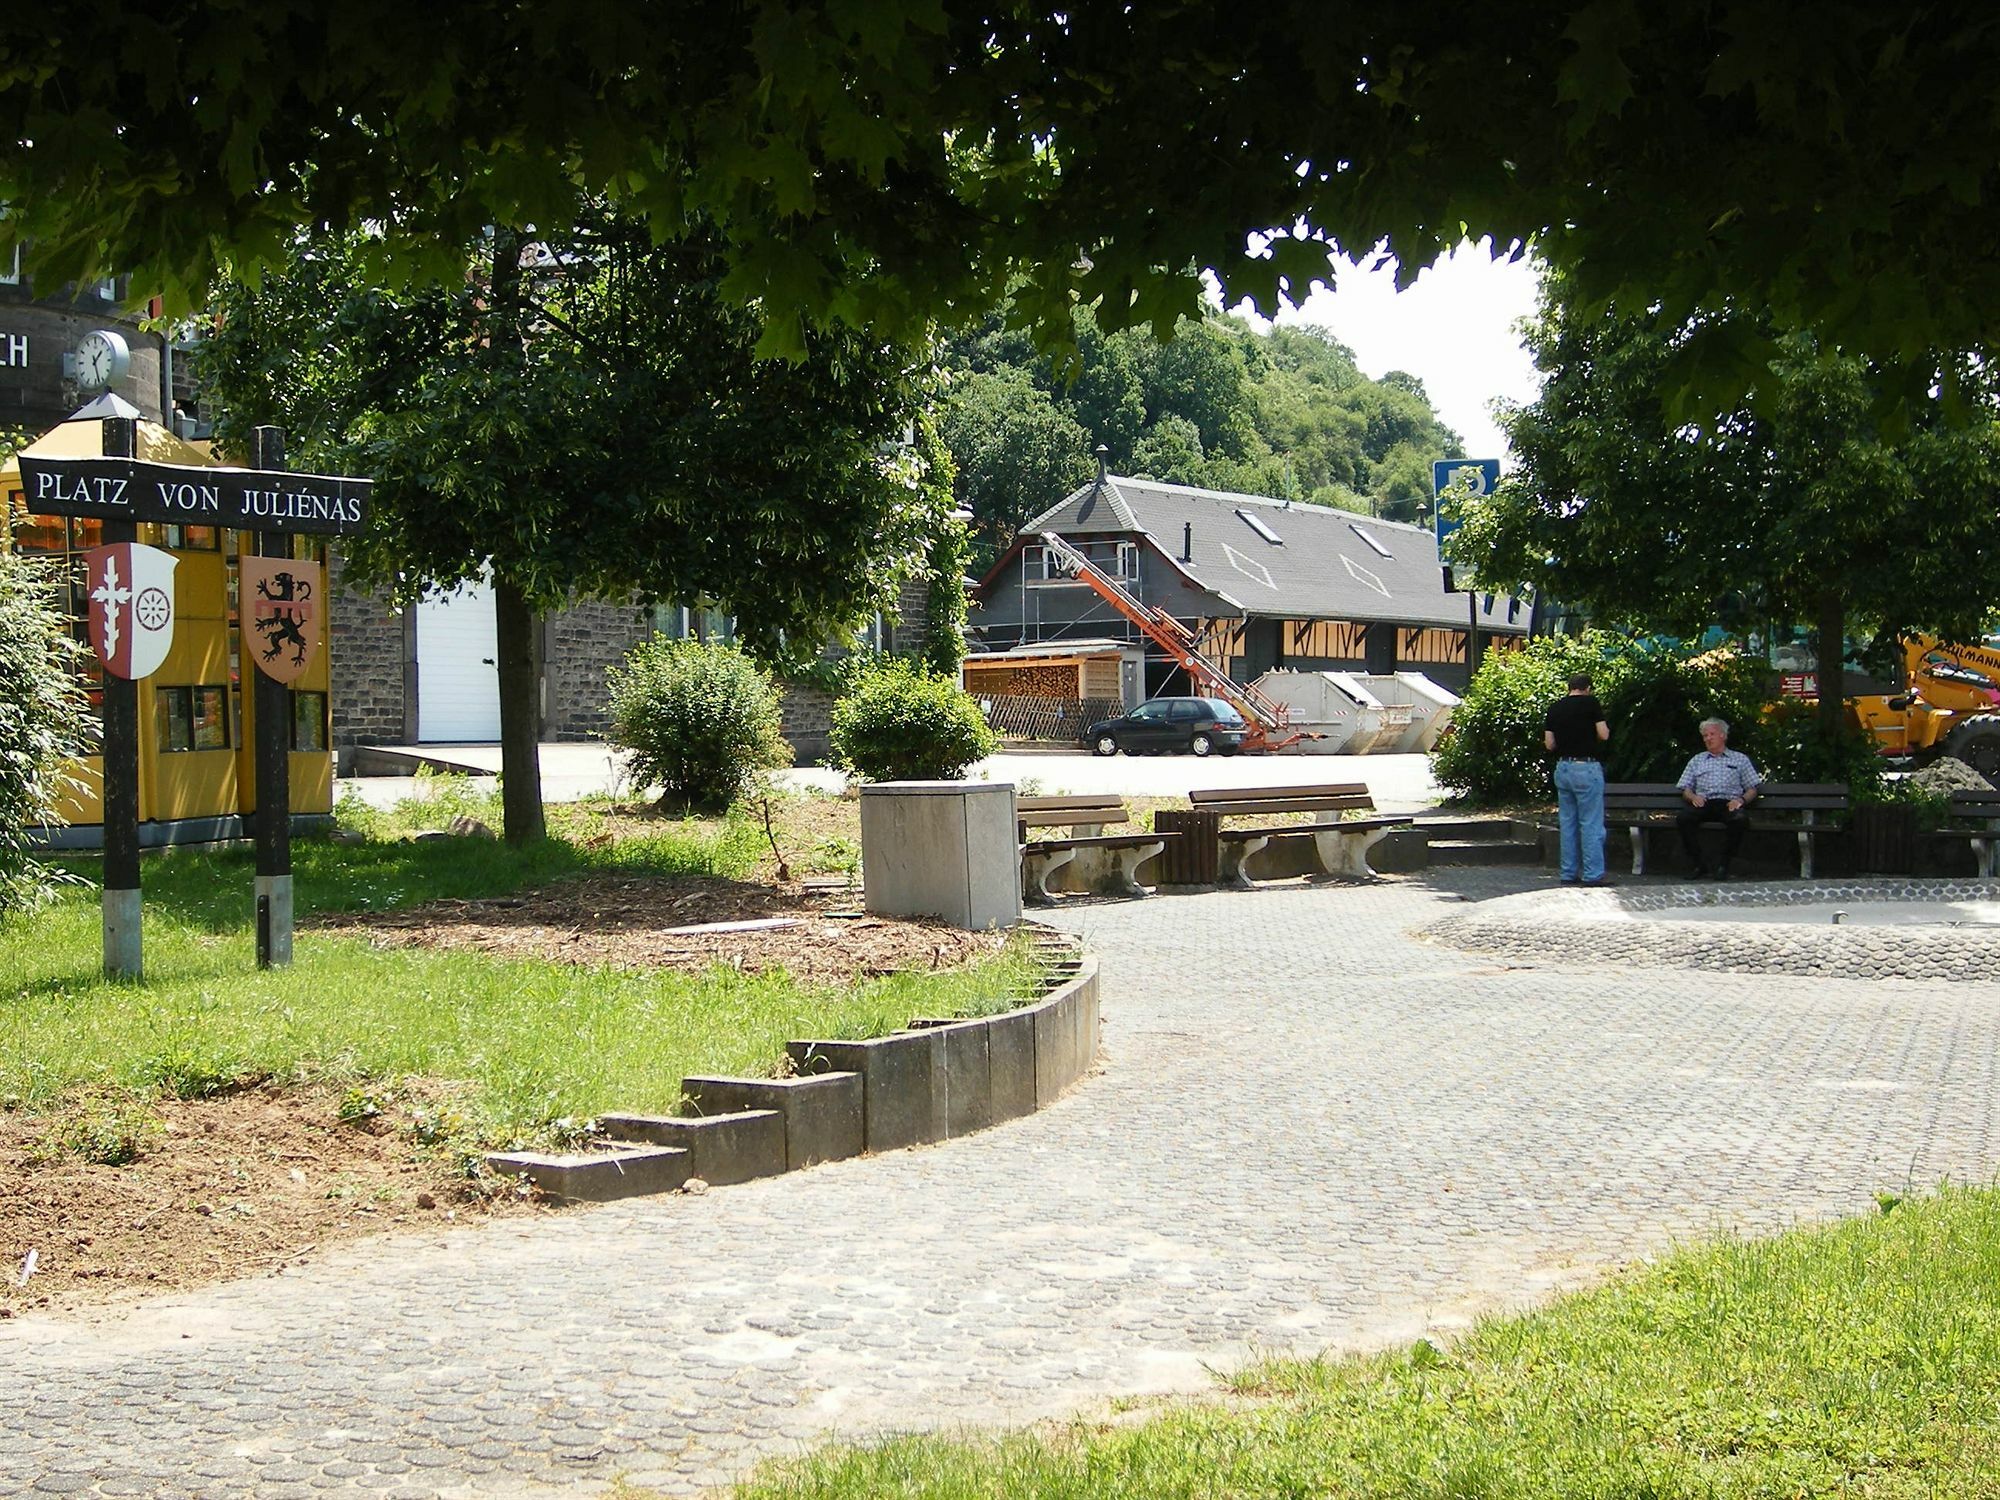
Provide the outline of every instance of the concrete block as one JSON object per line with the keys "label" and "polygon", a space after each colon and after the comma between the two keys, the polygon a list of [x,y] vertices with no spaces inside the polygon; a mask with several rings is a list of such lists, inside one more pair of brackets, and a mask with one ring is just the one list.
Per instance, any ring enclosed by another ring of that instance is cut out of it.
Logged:
{"label": "concrete block", "polygon": [[1369,849],[1368,860],[1375,873],[1386,874],[1410,873],[1428,868],[1430,861],[1429,834],[1421,829],[1407,829],[1387,834]]}
{"label": "concrete block", "polygon": [[1066,982],[1048,998],[1025,1013],[1033,1017],[1035,1042],[1035,1108],[1047,1107],[1092,1066],[1097,1052],[1099,1023],[1095,962],[1086,959],[1075,977]]}
{"label": "concrete block", "polygon": [[866,1146],[869,1151],[886,1151],[945,1139],[949,1132],[949,1096],[943,1030],[931,1029],[860,1041],[793,1041],[786,1048],[802,1076],[847,1071],[861,1075]]}
{"label": "concrete block", "polygon": [[1036,1108],[1047,1107],[1068,1087],[1080,1070],[1077,1055],[1073,992],[1067,987],[1033,1009],[1036,1057]]}
{"label": "concrete block", "polygon": [[865,905],[868,912],[888,916],[929,916],[972,930],[1014,926],[1021,917],[1021,873],[1014,789],[1011,783],[890,782],[864,786],[861,798],[862,861]]}
{"label": "concrete block", "polygon": [[690,1176],[690,1153],[681,1149],[649,1146],[598,1154],[557,1154],[526,1152],[492,1153],[485,1158],[490,1169],[507,1176],[525,1175],[550,1197],[576,1202],[606,1202],[636,1196],[676,1191]]}
{"label": "concrete block", "polygon": [[986,1027],[992,1122],[997,1123],[1030,1114],[1037,1108],[1036,1017],[1030,1008],[987,1019]]}
{"label": "concrete block", "polygon": [[990,1065],[990,1027],[986,1019],[952,1025],[941,1030],[947,1086],[948,1135],[954,1138],[990,1127],[994,1120]]}
{"label": "concrete block", "polygon": [[690,1154],[691,1176],[717,1186],[781,1173],[788,1170],[785,1119],[776,1109],[757,1109],[703,1116],[673,1117],[619,1114],[600,1116],[599,1129],[613,1138],[681,1148]]}
{"label": "concrete block", "polygon": [[706,1116],[756,1110],[775,1110],[785,1119],[786,1163],[792,1169],[858,1155],[865,1149],[862,1079],[857,1073],[826,1072],[816,1076],[778,1079],[751,1079],[716,1077],[687,1077],[681,1087],[694,1114]]}

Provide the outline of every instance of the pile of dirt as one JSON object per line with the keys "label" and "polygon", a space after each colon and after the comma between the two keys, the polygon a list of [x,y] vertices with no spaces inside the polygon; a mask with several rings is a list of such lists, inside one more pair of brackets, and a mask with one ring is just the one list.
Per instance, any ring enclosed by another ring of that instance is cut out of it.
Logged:
{"label": "pile of dirt", "polygon": [[[248,1091],[204,1101],[84,1099],[53,1116],[0,1112],[0,1319],[28,1311],[64,1310],[278,1271],[328,1245],[397,1227],[435,1227],[543,1207],[516,1192],[489,1196],[383,1116],[351,1125],[339,1123],[339,1096],[325,1087]],[[76,1154],[79,1140],[101,1157],[136,1153],[125,1165],[105,1165]]]}
{"label": "pile of dirt", "polygon": [[436,901],[412,908],[316,918],[313,926],[363,935],[376,945],[479,950],[509,957],[629,969],[701,970],[722,963],[752,974],[781,968],[802,981],[838,984],[894,972],[952,969],[1005,945],[1004,933],[970,932],[933,921],[871,917],[859,909],[858,894],[837,883],[829,890],[800,884],[761,884],[706,877],[668,878],[606,875],[565,880],[507,897]]}

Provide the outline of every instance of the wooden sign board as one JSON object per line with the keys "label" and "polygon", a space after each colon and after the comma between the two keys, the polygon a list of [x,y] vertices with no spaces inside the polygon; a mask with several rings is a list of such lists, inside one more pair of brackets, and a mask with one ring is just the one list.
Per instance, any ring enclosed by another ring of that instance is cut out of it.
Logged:
{"label": "wooden sign board", "polygon": [[118,458],[43,458],[20,455],[24,504],[31,513],[99,518],[103,520],[215,526],[280,533],[352,534],[362,529],[372,484],[368,480],[264,470],[158,464]]}

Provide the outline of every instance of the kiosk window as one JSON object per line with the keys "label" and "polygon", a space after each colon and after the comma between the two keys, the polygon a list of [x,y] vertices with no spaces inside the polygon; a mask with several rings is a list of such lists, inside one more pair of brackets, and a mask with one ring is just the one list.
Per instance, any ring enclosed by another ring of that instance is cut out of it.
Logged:
{"label": "kiosk window", "polygon": [[195,751],[226,749],[230,746],[228,689],[218,686],[161,687],[155,691],[156,747],[162,752]]}
{"label": "kiosk window", "polygon": [[165,540],[164,545],[170,549],[201,551],[214,551],[219,549],[221,533],[219,528],[211,526],[169,524],[164,526]]}
{"label": "kiosk window", "polygon": [[326,719],[327,715],[327,695],[320,692],[296,692],[292,694],[292,727],[290,748],[294,751],[311,752],[324,752],[327,747]]}

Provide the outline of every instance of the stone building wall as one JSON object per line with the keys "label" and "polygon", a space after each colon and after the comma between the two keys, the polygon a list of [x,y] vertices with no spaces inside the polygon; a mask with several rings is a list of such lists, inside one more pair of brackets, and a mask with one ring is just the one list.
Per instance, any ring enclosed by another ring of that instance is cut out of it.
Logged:
{"label": "stone building wall", "polygon": [[581,740],[601,737],[608,725],[607,671],[653,633],[651,611],[632,603],[614,604],[591,600],[548,615],[544,620],[543,671],[545,690],[543,738],[551,740]]}
{"label": "stone building wall", "polygon": [[898,654],[911,654],[921,650],[928,629],[929,615],[929,593],[927,579],[920,574],[903,582],[898,597],[895,620],[885,645]]}
{"label": "stone building wall", "polygon": [[787,684],[782,687],[781,732],[794,751],[794,764],[802,766],[823,762],[828,752],[832,696],[822,690],[807,686]]}
{"label": "stone building wall", "polygon": [[386,593],[359,592],[344,583],[345,561],[334,546],[328,556],[332,622],[329,638],[332,735],[335,753],[343,767],[357,745],[406,743],[409,738],[408,666],[412,645],[406,614],[392,606]]}

